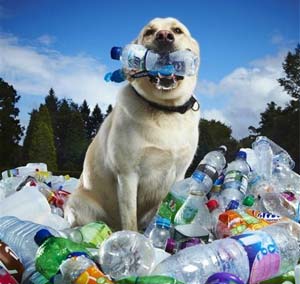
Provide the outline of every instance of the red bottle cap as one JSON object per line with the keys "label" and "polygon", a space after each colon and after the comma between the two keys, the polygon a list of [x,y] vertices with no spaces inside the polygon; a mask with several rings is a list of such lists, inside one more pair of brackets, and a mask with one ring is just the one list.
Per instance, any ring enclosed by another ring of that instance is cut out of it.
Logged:
{"label": "red bottle cap", "polygon": [[206,204],[206,205],[208,208],[211,213],[214,209],[215,209],[219,207],[219,202],[218,204],[217,200],[213,199],[211,200],[209,200]]}

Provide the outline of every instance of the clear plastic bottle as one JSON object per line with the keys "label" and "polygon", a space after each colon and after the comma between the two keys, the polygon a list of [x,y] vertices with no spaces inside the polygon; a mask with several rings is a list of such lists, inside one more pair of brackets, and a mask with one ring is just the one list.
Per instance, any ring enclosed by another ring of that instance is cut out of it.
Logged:
{"label": "clear plastic bottle", "polygon": [[278,145],[273,141],[267,137],[263,136],[258,136],[254,142],[253,143],[254,145],[261,140],[264,140],[268,142],[272,150],[273,154],[273,164],[277,164],[277,163],[286,165],[291,169],[293,169],[295,165],[295,163],[291,157],[288,152]]}
{"label": "clear plastic bottle", "polygon": [[198,245],[182,250],[166,259],[157,266],[151,274],[154,275],[164,275],[172,277],[185,283],[194,284],[204,284],[208,277],[217,272],[228,272],[236,275],[244,281],[246,282],[249,276],[248,256],[242,245],[233,239],[227,238],[228,239],[218,240],[206,245]]}
{"label": "clear plastic bottle", "polygon": [[114,283],[111,281],[100,271],[95,263],[85,255],[79,255],[70,257],[63,261],[60,267],[60,273],[54,279],[54,284],[91,284],[97,283],[110,284]]}
{"label": "clear plastic bottle", "polygon": [[105,239],[106,240],[112,233],[111,229],[104,223],[99,221],[100,222],[92,222],[80,227],[72,228],[67,229],[59,231],[60,236],[67,238],[77,243],[84,243],[88,244],[92,247],[99,248]]}
{"label": "clear plastic bottle", "polygon": [[273,182],[278,185],[284,190],[287,190],[292,191],[300,195],[300,175],[295,172],[288,167],[287,165],[282,164],[278,164],[274,166],[273,175]]}
{"label": "clear plastic bottle", "polygon": [[141,276],[149,274],[153,267],[155,262],[155,256],[154,249],[149,239],[139,233],[125,230],[126,231],[119,231],[112,234],[102,245],[99,251],[99,262],[104,273],[117,280],[123,277],[132,276]]}
{"label": "clear plastic bottle", "polygon": [[191,248],[187,248],[168,258],[157,266],[152,273],[154,275],[167,275],[190,284],[203,284],[208,277],[214,273],[221,272],[225,272],[234,274],[246,283],[253,284],[266,280],[289,271],[293,269],[297,263],[300,256],[299,246],[300,234],[299,224],[291,221],[287,223],[280,223],[269,226],[257,231],[253,231],[221,240],[217,240],[207,245],[197,245]]}
{"label": "clear plastic bottle", "polygon": [[54,229],[38,224],[33,223],[28,221],[23,221],[15,217],[10,216],[0,217],[0,239],[10,246],[13,250],[20,258],[24,266],[25,270],[23,274],[23,281],[30,277],[35,271],[35,265],[34,261],[36,252],[38,248],[37,244],[34,241],[34,237],[37,231],[41,229],[46,228],[51,231],[55,235],[59,235]]}
{"label": "clear plastic bottle", "polygon": [[210,216],[209,211],[206,205],[207,199],[206,194],[205,196],[204,191],[201,187],[196,189],[192,189],[188,197],[182,206],[177,213],[174,219],[174,225],[181,225],[193,223],[196,223],[208,229],[211,227]]}
{"label": "clear plastic bottle", "polygon": [[198,189],[202,191],[206,194],[210,191],[215,180],[216,180],[226,164],[225,156],[226,150],[227,150],[225,146],[221,146],[216,150],[212,151],[205,155],[194,172],[191,177],[185,179],[177,182],[172,186],[170,191],[160,206],[158,214],[163,217],[171,219],[172,223],[176,214],[184,202],[187,198],[190,192]]}
{"label": "clear plastic bottle", "polygon": [[272,175],[273,161],[273,152],[267,137],[261,136],[259,136],[252,145],[252,147],[256,155],[257,159],[257,172],[259,176],[265,180],[269,181],[270,180]]}
{"label": "clear plastic bottle", "polygon": [[240,203],[246,195],[248,184],[248,176],[250,172],[250,168],[246,161],[246,153],[242,151],[239,151],[236,156],[235,160],[228,164],[228,166],[225,172],[225,176],[223,186],[222,185],[221,197],[223,200],[225,208],[231,200],[238,200]]}
{"label": "clear plastic bottle", "polygon": [[210,230],[214,237],[216,237],[216,231],[219,215],[223,213],[223,211],[221,207],[219,205],[218,201],[214,199],[210,199],[206,204],[209,210],[210,214],[211,223]]}
{"label": "clear plastic bottle", "polygon": [[299,201],[296,199],[294,200],[295,204],[291,203],[293,202],[288,202],[284,196],[280,193],[276,192],[268,192],[262,195],[262,202],[263,206],[267,211],[272,213],[278,215],[286,217],[293,219],[298,217],[299,205]]}
{"label": "clear plastic bottle", "polygon": [[170,238],[170,226],[171,224],[169,219],[165,218],[158,217],[155,223],[155,227],[152,230],[149,235],[149,238],[151,242],[154,247],[163,249],[164,250],[166,246],[167,239]]}
{"label": "clear plastic bottle", "polygon": [[[111,50],[111,58],[116,60],[120,60],[122,64],[123,67],[128,69],[141,70],[145,69],[145,57],[147,50],[143,45],[133,44],[129,44],[124,47],[125,48],[119,47],[113,47]],[[155,56],[155,61],[158,59],[159,55],[149,51],[149,55],[147,56]]]}
{"label": "clear plastic bottle", "polygon": [[124,48],[118,47],[113,47],[111,50],[111,58],[122,61],[122,67],[132,70],[142,71],[144,70],[156,73],[163,73],[164,75],[168,75],[175,74],[181,76],[191,76],[195,75],[198,69],[199,63],[199,57],[189,50],[180,50],[170,53],[161,54],[155,53],[141,45],[135,44],[128,44]]}

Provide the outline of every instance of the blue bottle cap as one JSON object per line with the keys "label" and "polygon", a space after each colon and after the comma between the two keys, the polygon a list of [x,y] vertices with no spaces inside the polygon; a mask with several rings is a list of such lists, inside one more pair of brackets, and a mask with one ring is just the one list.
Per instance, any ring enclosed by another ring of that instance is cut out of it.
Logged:
{"label": "blue bottle cap", "polygon": [[227,206],[226,208],[226,212],[228,210],[234,210],[238,208],[239,206],[239,201],[237,200],[231,200]]}
{"label": "blue bottle cap", "polygon": [[246,160],[247,156],[246,152],[242,151],[239,151],[238,153],[237,151],[236,158],[240,158]]}
{"label": "blue bottle cap", "polygon": [[156,220],[156,224],[163,227],[170,228],[171,223],[169,219],[160,217],[159,216]]}
{"label": "blue bottle cap", "polygon": [[40,246],[49,238],[54,236],[46,229],[42,229],[40,230],[35,234],[34,239],[35,243],[39,246]]}
{"label": "blue bottle cap", "polygon": [[112,47],[111,52],[111,58],[115,60],[120,60],[120,59],[122,52],[123,48],[121,47]]}
{"label": "blue bottle cap", "polygon": [[118,69],[118,70],[113,71],[115,72],[110,72],[105,75],[104,80],[107,82],[111,81],[114,82],[119,83],[125,81],[126,77],[122,69]]}

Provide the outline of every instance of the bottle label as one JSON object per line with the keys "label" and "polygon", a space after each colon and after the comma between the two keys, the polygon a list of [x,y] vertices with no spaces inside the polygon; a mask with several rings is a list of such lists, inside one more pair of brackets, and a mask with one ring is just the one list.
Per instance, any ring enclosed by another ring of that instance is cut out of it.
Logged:
{"label": "bottle label", "polygon": [[169,192],[163,201],[159,208],[159,212],[158,213],[161,217],[165,218],[170,219],[172,223],[174,223],[174,219],[176,214],[181,207],[183,205],[184,201],[177,198],[170,192]]}
{"label": "bottle label", "polygon": [[218,173],[217,173],[216,169],[208,164],[200,164],[197,168],[197,170],[202,172],[209,176],[212,180],[214,182],[216,181],[218,177]]}
{"label": "bottle label", "polygon": [[175,219],[175,223],[176,225],[183,224],[189,224],[192,222],[196,215],[199,209],[188,206],[183,206],[178,212],[176,215]]}
{"label": "bottle label", "polygon": [[240,172],[241,171],[237,171],[233,170],[233,171],[228,172],[225,177],[223,185],[223,190],[228,189],[236,189],[243,193],[245,195],[247,190],[248,182],[248,177]]}
{"label": "bottle label", "polygon": [[77,284],[113,284],[113,282],[108,279],[96,266],[92,266],[87,269],[76,279],[74,283]]}
{"label": "bottle label", "polygon": [[80,229],[81,232],[84,237],[84,241],[88,243],[93,244],[94,246],[99,248],[103,242],[104,241],[112,234],[112,232],[108,226],[106,224],[102,223],[93,222],[84,226]]}
{"label": "bottle label", "polygon": [[244,234],[231,237],[231,238],[236,240],[243,245],[244,248],[247,253],[249,261],[250,275],[249,280],[249,284],[254,284],[271,278],[277,275],[280,269],[280,253],[278,248],[272,237],[263,231],[253,231],[255,232],[244,233]]}

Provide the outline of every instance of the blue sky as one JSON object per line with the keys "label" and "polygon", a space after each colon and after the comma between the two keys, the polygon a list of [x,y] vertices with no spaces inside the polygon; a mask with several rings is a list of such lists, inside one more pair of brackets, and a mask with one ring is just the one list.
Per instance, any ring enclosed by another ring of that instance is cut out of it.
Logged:
{"label": "blue sky", "polygon": [[266,103],[272,100],[282,105],[287,102],[289,98],[278,85],[276,81],[282,74],[281,64],[288,50],[293,50],[299,40],[299,0],[268,0],[170,1],[104,1],[28,0],[24,1],[10,0],[0,0],[0,77],[14,85],[21,97],[20,106],[22,123],[26,124],[29,118],[27,113],[42,102],[50,87],[54,88],[58,97],[69,97],[80,104],[85,98],[92,107],[98,102],[104,110],[110,102],[114,104],[116,93],[121,86],[116,84],[108,84],[103,81],[103,74],[119,67],[118,62],[113,62],[109,57],[110,48],[115,45],[125,45],[134,39],[142,27],[154,17],[176,17],[187,26],[196,40],[200,43],[201,53],[201,61],[198,86],[195,93],[200,101],[202,109],[202,117],[220,120],[231,126],[235,137],[240,138],[248,134],[247,129],[250,124],[256,126],[259,120],[259,113],[265,109]]}

